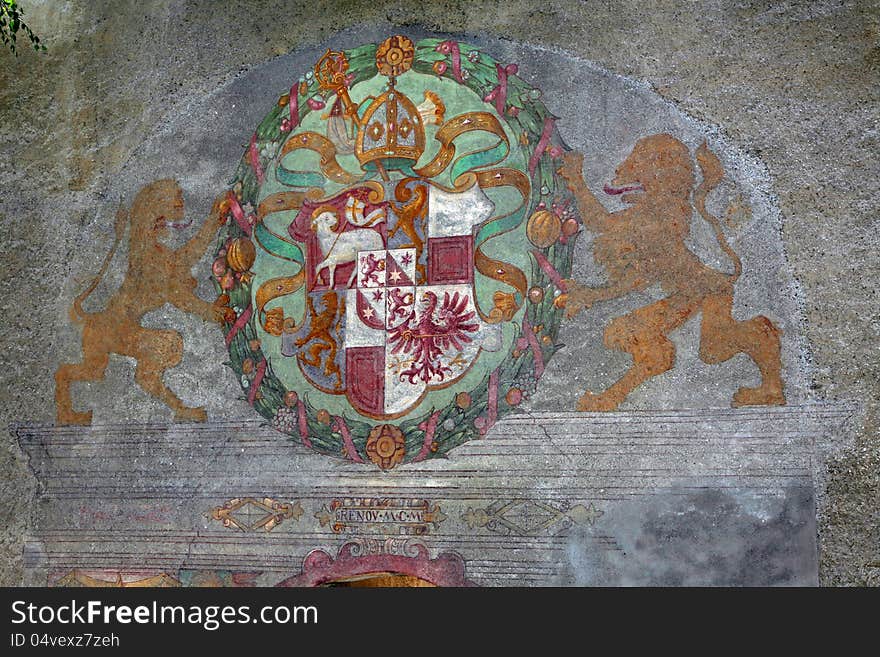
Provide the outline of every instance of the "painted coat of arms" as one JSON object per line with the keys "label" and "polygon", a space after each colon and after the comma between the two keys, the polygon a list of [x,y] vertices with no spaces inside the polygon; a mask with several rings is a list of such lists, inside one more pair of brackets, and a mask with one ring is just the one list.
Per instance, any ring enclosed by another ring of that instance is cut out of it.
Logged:
{"label": "painted coat of arms", "polygon": [[228,222],[221,235],[214,272],[226,315],[225,330],[231,363],[250,403],[280,430],[321,451],[388,468],[437,455],[488,430],[501,414],[517,406],[531,393],[553,351],[561,314],[553,299],[565,290],[575,236],[580,227],[569,192],[556,176],[564,146],[538,91],[517,77],[516,65],[504,65],[464,43],[427,39],[415,44],[404,36],[393,36],[382,43],[326,54],[286,92],[255,132],[223,207]]}

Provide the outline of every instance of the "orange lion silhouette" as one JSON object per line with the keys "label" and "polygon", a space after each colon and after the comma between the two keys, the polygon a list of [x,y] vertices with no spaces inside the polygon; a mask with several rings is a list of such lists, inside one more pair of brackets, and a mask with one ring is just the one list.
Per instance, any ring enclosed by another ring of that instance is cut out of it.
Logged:
{"label": "orange lion silhouette", "polygon": [[[597,234],[594,244],[595,260],[607,270],[608,282],[600,287],[586,287],[572,280],[565,281],[569,289],[554,301],[571,318],[594,303],[614,299],[659,283],[667,297],[611,321],[604,333],[605,346],[632,354],[633,364],[622,377],[602,393],[585,392],[576,406],[579,411],[614,411],[634,389],[648,379],[671,369],[675,362],[675,346],[667,337],[697,312],[702,312],[699,357],[708,364],[723,363],[739,353],[746,353],[758,366],[763,382],[756,388],[741,387],[734,395],[732,406],[785,404],[781,374],[780,330],[764,315],[739,322],[732,317],[734,285],[742,270],[740,259],[727,242],[716,219],[705,208],[706,195],[722,180],[724,173],[719,159],[703,144],[695,154],[704,179],[694,191],[695,177],[690,152],[684,144],[666,133],[640,139],[624,162],[617,168],[615,180],[604,191],[621,195],[628,208],[610,214],[585,185],[582,174],[582,154],[568,153],[559,172],[574,195],[586,228]],[[726,274],[706,266],[685,244],[694,207],[712,226],[719,244],[734,264],[734,273]]]}
{"label": "orange lion silhouette", "polygon": [[81,363],[60,365],[55,375],[56,385],[55,398],[58,424],[91,424],[92,412],[74,412],[69,388],[74,381],[97,381],[103,379],[111,353],[129,356],[137,360],[135,380],[146,392],[160,399],[173,409],[177,420],[205,421],[205,409],[188,407],[161,381],[164,371],[177,365],[182,360],[183,340],[178,331],[143,328],[139,323],[145,314],[168,303],[210,321],[223,321],[224,308],[198,298],[194,292],[197,283],[190,271],[203,254],[225,220],[223,196],[215,201],[211,214],[195,236],[179,249],[172,250],[160,243],[171,223],[182,221],[184,207],[181,189],[175,180],[165,179],[150,183],[138,193],[131,207],[128,269],[121,287],[112,295],[103,311],[92,313],[83,311],[81,304],[95,289],[105,274],[123,236],[129,213],[120,206],[115,223],[116,239],[94,282],[73,301],[69,317],[73,322],[83,324],[82,343],[83,359]]}

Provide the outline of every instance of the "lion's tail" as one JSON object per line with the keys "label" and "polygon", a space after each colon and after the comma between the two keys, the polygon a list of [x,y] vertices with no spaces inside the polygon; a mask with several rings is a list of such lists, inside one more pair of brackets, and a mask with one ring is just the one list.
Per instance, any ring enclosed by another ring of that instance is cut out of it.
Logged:
{"label": "lion's tail", "polygon": [[705,142],[697,149],[696,158],[704,179],[696,190],[694,196],[695,205],[700,214],[712,227],[720,247],[734,264],[734,272],[730,277],[732,281],[736,281],[742,273],[742,264],[738,255],[729,244],[722,230],[718,218],[708,212],[705,205],[707,195],[723,180],[724,172],[721,163],[716,155],[709,150]]}
{"label": "lion's tail", "polygon": [[84,321],[88,313],[84,311],[81,304],[96,288],[105,275],[123,237],[126,223],[128,218],[128,213],[121,204],[117,211],[116,220],[114,225],[115,233],[114,243],[106,256],[99,272],[90,285],[75,298],[71,306],[69,315],[72,322],[77,323]]}

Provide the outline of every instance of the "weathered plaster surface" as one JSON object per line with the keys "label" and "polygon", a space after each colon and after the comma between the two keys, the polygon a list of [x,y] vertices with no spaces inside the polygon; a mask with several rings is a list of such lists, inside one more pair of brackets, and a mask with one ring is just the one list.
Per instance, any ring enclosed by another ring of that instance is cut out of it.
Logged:
{"label": "weathered plaster surface", "polygon": [[[865,408],[856,444],[831,460],[819,509],[820,581],[825,584],[877,584],[880,567],[880,465],[877,402],[880,386],[877,300],[878,120],[880,25],[877,3],[701,3],[699,12],[690,3],[579,3],[475,2],[340,2],[296,5],[288,3],[151,2],[58,3],[32,1],[25,5],[33,27],[48,42],[48,54],[0,55],[0,144],[3,187],[0,196],[4,236],[0,251],[4,291],[0,303],[4,388],[0,406],[3,422],[53,420],[51,380],[58,362],[77,354],[76,335],[58,333],[69,300],[95,273],[112,240],[112,208],[119,193],[129,197],[141,180],[127,180],[125,171],[146,172],[136,158],[154,155],[164,129],[169,141],[160,144],[174,170],[160,173],[179,177],[188,196],[188,211],[202,217],[215,190],[197,187],[200,180],[225,180],[232,170],[215,170],[217,159],[187,148],[209,139],[181,139],[174,117],[201,108],[203,131],[210,134],[223,107],[205,108],[204,98],[215,89],[274,56],[320,43],[337,31],[365,21],[381,33],[409,27],[469,35],[491,34],[555,51],[562,49],[608,70],[646,83],[689,115],[720,128],[726,141],[765,165],[781,215],[783,245],[802,292],[806,335],[812,352],[811,389],[818,398],[856,400]],[[33,510],[28,507],[35,485],[23,456],[9,436],[3,443],[0,582],[11,584],[21,580],[21,536]],[[106,381],[89,394],[108,398],[123,388],[127,393],[103,404],[104,416],[135,420],[166,417],[167,411],[134,388],[130,364],[112,361]],[[192,345],[179,372],[166,378],[173,388],[199,396],[199,380],[222,358],[222,346]],[[201,321],[174,311],[154,313],[156,326],[171,321],[185,331],[201,331]],[[121,278],[118,267],[91,301],[97,304]],[[249,132],[242,131],[237,153],[244,149]],[[261,117],[266,105],[246,109]]]}

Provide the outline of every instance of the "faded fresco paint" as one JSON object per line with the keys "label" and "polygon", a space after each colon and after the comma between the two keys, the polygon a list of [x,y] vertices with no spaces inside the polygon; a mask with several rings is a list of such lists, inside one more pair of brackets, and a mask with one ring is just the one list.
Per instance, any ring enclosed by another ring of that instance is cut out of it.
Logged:
{"label": "faded fresco paint", "polygon": [[[384,469],[444,454],[464,441],[486,434],[499,418],[534,392],[544,366],[556,350],[555,335],[562,317],[553,303],[553,277],[568,276],[579,224],[570,208],[570,194],[555,172],[564,147],[539,91],[516,76],[517,66],[500,63],[469,44],[437,39],[413,40],[398,34],[379,43],[327,53],[288,90],[260,124],[241,163],[230,197],[229,219],[215,274],[223,299],[236,311],[225,333],[233,368],[255,410],[307,446],[357,462],[372,461]],[[528,217],[537,213],[574,222],[575,229],[537,238]],[[258,255],[251,271],[234,271],[228,249],[243,242],[256,244]]]}
{"label": "faded fresco paint", "polygon": [[[206,97],[143,148],[119,186],[144,185],[132,208],[128,275],[104,312],[85,316],[81,363],[57,369],[58,427],[18,426],[15,432],[43,484],[44,509],[25,546],[29,581],[67,585],[181,585],[330,584],[386,572],[409,584],[815,583],[814,444],[845,431],[852,409],[811,403],[795,282],[785,262],[767,173],[758,164],[645,89],[573,58],[505,41],[416,34],[395,36],[363,27],[312,52],[292,53]],[[101,396],[70,383],[101,378],[110,353],[138,357],[135,380],[150,396],[137,415],[119,414],[114,404],[132,390]],[[157,236],[170,225],[185,228],[177,185],[148,180],[173,173],[215,206],[193,239],[175,251]],[[148,311],[169,304],[185,312],[189,331],[149,328]],[[211,166],[194,167],[188,150],[168,151],[177,136],[190,149],[210,156]],[[206,131],[198,118],[217,107],[234,107]],[[228,187],[215,174],[242,156]],[[702,528],[692,540],[662,541],[693,526]],[[193,281],[190,271],[203,253],[213,260]],[[156,422],[161,404],[172,408],[174,423]],[[577,79],[577,93],[562,93],[562,80]],[[126,225],[123,211],[117,219],[117,243]],[[767,558],[745,566],[756,550]],[[705,567],[703,555],[724,555]]]}
{"label": "faded fresco paint", "polygon": [[[688,147],[670,135],[663,134],[639,139],[630,155],[616,170],[613,186],[605,185],[605,193],[622,196],[628,208],[613,214],[604,209],[582,179],[582,156],[568,155],[560,172],[574,193],[588,229],[597,234],[594,257],[608,272],[608,282],[602,287],[586,287],[568,280],[569,291],[554,302],[565,309],[569,319],[596,303],[621,297],[659,283],[666,298],[614,319],[604,331],[605,346],[632,354],[633,366],[601,395],[587,391],[576,404],[581,411],[607,411],[616,409],[629,393],[648,379],[675,367],[675,347],[668,337],[670,332],[681,326],[697,312],[701,312],[699,359],[708,364],[722,363],[741,353],[748,354],[759,368],[762,383],[756,388],[741,387],[733,396],[732,406],[784,404],[780,351],[780,331],[768,318],[761,316],[740,322],[732,316],[734,286],[742,271],[742,262],[727,241],[718,218],[706,211],[706,197],[721,181],[724,174],[719,159],[702,144],[696,154],[703,180],[697,188]],[[721,248],[734,266],[730,275],[708,267],[685,245],[694,209],[711,225]]]}
{"label": "faded fresco paint", "polygon": [[[188,407],[162,382],[164,371],[179,365],[183,354],[183,338],[178,331],[144,328],[140,322],[147,313],[169,303],[183,311],[193,313],[208,321],[221,321],[225,313],[219,304],[210,304],[193,293],[197,283],[190,271],[214,239],[220,227],[221,199],[217,201],[210,215],[193,238],[178,249],[170,249],[161,242],[169,230],[190,225],[181,223],[184,209],[182,192],[177,182],[172,180],[158,180],[146,186],[138,193],[130,210],[119,209],[115,225],[116,241],[105,259],[103,267],[91,285],[74,300],[70,312],[71,321],[83,326],[82,343],[83,358],[79,364],[62,364],[57,370],[55,398],[58,424],[90,424],[92,411],[78,412],[73,410],[70,389],[73,382],[102,380],[111,354],[128,356],[137,360],[135,380],[146,392],[168,404],[178,421],[205,421],[205,409]],[[129,230],[128,268],[124,281],[103,311],[91,313],[83,311],[81,304],[98,286],[112,260],[127,226]]]}

